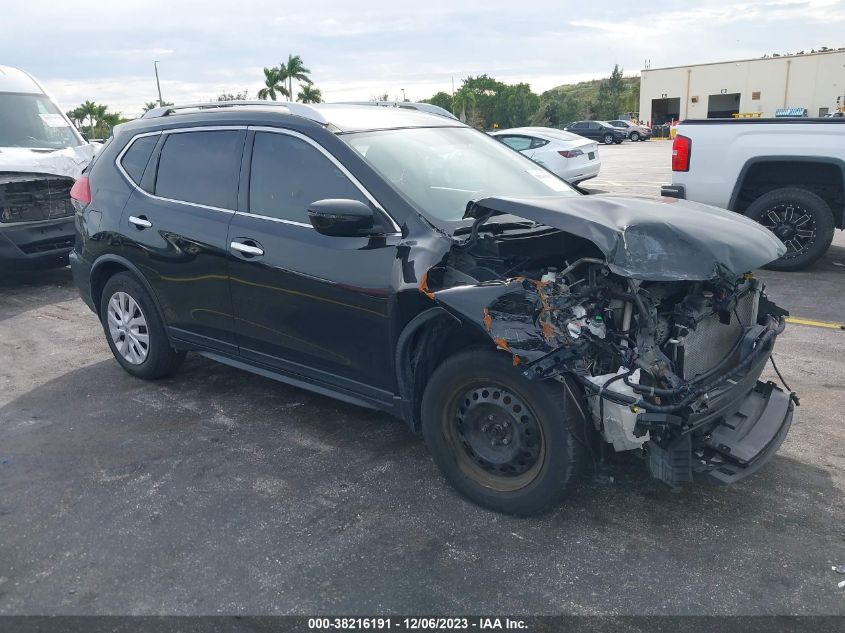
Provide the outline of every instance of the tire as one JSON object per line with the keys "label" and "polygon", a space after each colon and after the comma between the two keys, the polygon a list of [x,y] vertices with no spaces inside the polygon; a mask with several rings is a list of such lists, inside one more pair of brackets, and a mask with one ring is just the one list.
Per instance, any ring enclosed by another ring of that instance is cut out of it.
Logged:
{"label": "tire", "polygon": [[474,349],[459,353],[443,362],[434,372],[424,392],[421,410],[423,435],[436,463],[445,477],[459,492],[478,505],[506,514],[531,515],[548,510],[561,500],[585,462],[588,425],[579,408],[562,384],[552,381],[528,381],[514,368],[510,356],[502,352],[485,349]]}
{"label": "tire", "polygon": [[[177,370],[184,360],[186,352],[178,352],[171,347],[157,309],[147,290],[129,273],[117,273],[105,283],[100,304],[100,318],[108,344],[116,360],[129,374],[142,379],[152,380],[168,376]],[[132,319],[115,317],[132,314]]]}
{"label": "tire", "polygon": [[613,135],[608,133],[608,134],[604,135],[603,139],[603,143],[607,145],[610,145],[614,143],[614,137]]}
{"label": "tire", "polygon": [[641,140],[641,137],[639,133],[635,131],[631,133],[629,138],[632,142],[636,142]]}
{"label": "tire", "polygon": [[789,250],[784,256],[766,265],[768,269],[783,271],[796,271],[810,266],[826,253],[832,241],[835,228],[833,215],[828,204],[817,195],[805,189],[792,187],[773,190],[756,199],[746,210],[746,216],[768,228],[786,244]]}

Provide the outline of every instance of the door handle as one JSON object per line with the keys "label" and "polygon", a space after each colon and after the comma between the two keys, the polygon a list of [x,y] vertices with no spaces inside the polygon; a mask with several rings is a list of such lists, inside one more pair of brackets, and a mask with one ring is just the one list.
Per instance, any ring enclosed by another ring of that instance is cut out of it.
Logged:
{"label": "door handle", "polygon": [[264,250],[257,246],[235,241],[230,242],[230,248],[245,255],[252,256],[259,256],[264,255]]}
{"label": "door handle", "polygon": [[152,227],[152,223],[144,216],[136,217],[138,216],[129,216],[128,221],[139,229],[143,229]]}

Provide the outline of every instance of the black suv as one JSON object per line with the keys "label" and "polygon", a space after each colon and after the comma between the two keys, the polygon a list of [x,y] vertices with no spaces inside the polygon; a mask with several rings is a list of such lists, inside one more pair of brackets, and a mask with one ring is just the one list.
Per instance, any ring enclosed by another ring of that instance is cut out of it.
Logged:
{"label": "black suv", "polygon": [[603,439],[617,450],[643,451],[653,476],[675,486],[697,473],[727,483],[751,474],[775,452],[789,429],[793,407],[789,394],[757,379],[783,326],[784,312],[767,299],[760,282],[745,272],[780,256],[784,246],[768,231],[738,215],[685,202],[582,195],[556,176],[486,135],[453,120],[420,112],[362,106],[234,103],[159,109],[119,127],[73,191],[78,235],[70,263],[82,296],[99,317],[116,360],[132,375],[153,380],[175,371],[188,351],[362,406],[388,411],[422,434],[448,480],[473,501],[501,511],[529,514],[558,501],[580,467],[591,464]]}
{"label": "black suv", "polygon": [[579,121],[571,123],[564,127],[564,130],[608,145],[613,144],[620,144],[628,138],[627,131],[612,126],[604,122],[598,121]]}

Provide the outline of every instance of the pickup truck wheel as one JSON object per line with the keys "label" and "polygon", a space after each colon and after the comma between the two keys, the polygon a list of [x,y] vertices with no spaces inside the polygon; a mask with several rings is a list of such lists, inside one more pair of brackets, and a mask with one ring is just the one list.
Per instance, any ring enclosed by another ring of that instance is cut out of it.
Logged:
{"label": "pickup truck wheel", "polygon": [[421,414],[424,437],[435,461],[446,478],[457,490],[477,504],[504,513],[522,515],[536,514],[553,506],[563,497],[583,461],[583,449],[576,436],[581,437],[588,426],[581,412],[564,385],[553,381],[528,381],[514,368],[510,356],[498,351],[475,349],[460,353],[444,361],[434,372],[424,392]]}
{"label": "pickup truck wheel", "polygon": [[746,215],[770,230],[787,246],[787,252],[780,258],[768,264],[766,268],[784,271],[796,271],[811,265],[824,255],[832,241],[835,228],[833,215],[828,204],[816,194],[801,188],[782,188],[767,193],[755,200],[747,209]]}
{"label": "pickup truck wheel", "polygon": [[603,136],[603,143],[609,145],[613,144],[614,142],[614,136],[609,133]]}
{"label": "pickup truck wheel", "polygon": [[149,294],[137,280],[127,273],[119,273],[110,278],[103,289],[100,310],[100,317],[109,347],[118,363],[131,375],[150,380],[166,376],[174,372],[183,362],[186,353],[171,348],[161,319]]}
{"label": "pickup truck wheel", "polygon": [[640,140],[640,134],[637,132],[632,132],[630,135],[630,139],[632,142],[636,142]]}

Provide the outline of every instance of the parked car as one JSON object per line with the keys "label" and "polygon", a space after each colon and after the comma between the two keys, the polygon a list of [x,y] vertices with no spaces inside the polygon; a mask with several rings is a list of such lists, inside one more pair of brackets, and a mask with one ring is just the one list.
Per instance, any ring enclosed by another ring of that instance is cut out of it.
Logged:
{"label": "parked car", "polygon": [[780,118],[776,119],[742,118],[735,119],[686,120],[679,125],[673,142],[672,185],[661,188],[663,195],[697,201],[735,211],[761,223],[786,244],[787,250],[782,257],[766,266],[775,270],[794,271],[808,267],[824,255],[832,242],[834,230],[845,228],[845,118]]}
{"label": "parked car", "polygon": [[622,120],[612,120],[605,123],[625,131],[628,139],[635,142],[648,140],[652,134],[651,128],[633,123],[632,121]]}
{"label": "parked car", "polygon": [[597,176],[601,166],[597,144],[580,136],[554,128],[536,127],[522,127],[491,132],[491,136],[523,154],[537,163],[542,165],[571,184],[575,184]]}
{"label": "parked car", "polygon": [[592,139],[608,145],[615,143],[620,144],[628,137],[626,132],[600,121],[579,121],[567,125],[564,130],[586,138]]}
{"label": "parked car", "polygon": [[39,83],[29,73],[7,66],[0,66],[0,270],[60,266],[66,265],[69,252],[74,240],[73,209],[69,195],[72,184],[97,151],[85,141]]}
{"label": "parked car", "polygon": [[101,320],[105,337],[118,363],[133,376],[152,380],[176,371],[189,349],[217,361],[359,405],[389,412],[423,435],[444,477],[474,502],[504,512],[530,515],[559,501],[601,437],[617,450],[644,450],[653,477],[674,485],[692,480],[693,472],[720,482],[734,482],[755,471],[774,454],[790,427],[793,405],[789,395],[759,377],[784,326],[783,311],[766,297],[762,282],[745,273],[780,256],[785,248],[769,231],[736,214],[686,202],[581,194],[564,181],[480,131],[444,117],[396,108],[268,103],[243,107],[236,104],[159,108],[119,127],[89,170],[73,186],[79,235],[70,262],[82,297]]}

